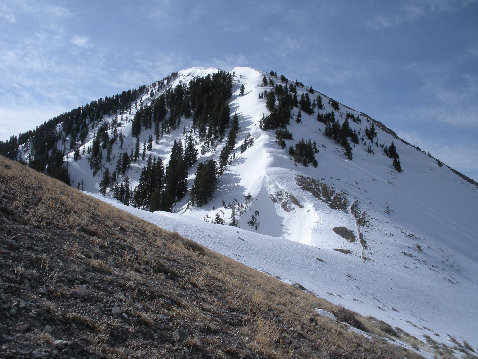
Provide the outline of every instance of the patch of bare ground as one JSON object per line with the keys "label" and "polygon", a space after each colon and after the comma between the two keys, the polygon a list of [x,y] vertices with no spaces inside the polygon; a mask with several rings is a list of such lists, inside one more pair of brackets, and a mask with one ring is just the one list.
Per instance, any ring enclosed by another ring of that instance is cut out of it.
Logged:
{"label": "patch of bare ground", "polygon": [[334,249],[334,250],[340,252],[344,254],[350,254],[353,252],[349,249],[335,248]]}
{"label": "patch of bare ground", "polygon": [[361,256],[363,260],[368,260],[364,253],[367,248],[367,243],[364,235],[361,229],[369,226],[369,221],[367,215],[365,211],[361,211],[359,207],[358,201],[354,201],[350,209],[351,214],[354,216],[357,230],[359,234],[359,241],[362,248],[362,252]]}
{"label": "patch of bare ground", "polygon": [[302,190],[306,191],[310,193],[316,198],[322,201],[328,205],[331,209],[343,211],[347,213],[348,209],[348,200],[345,194],[341,192],[337,191],[333,188],[329,186],[310,177],[300,176],[302,175],[296,175],[296,182]]}
{"label": "patch of bare ground", "polygon": [[274,197],[274,195],[270,195],[271,200],[275,203],[280,203],[283,210],[287,212],[291,212],[294,208],[293,205],[299,208],[303,208],[303,207],[299,201],[291,194],[287,192],[281,191],[277,191]]}
{"label": "patch of bare ground", "polygon": [[333,230],[336,234],[340,235],[341,237],[352,243],[356,241],[356,237],[354,232],[351,230],[345,227],[339,226],[341,227],[334,227]]}
{"label": "patch of bare ground", "polygon": [[[338,308],[326,301],[224,257],[174,233],[168,232],[88,196],[55,180],[0,157],[0,357],[7,358],[261,358],[414,358],[419,355],[376,338],[371,339],[352,332],[344,325],[318,315],[315,309],[320,307],[334,313]],[[365,319],[355,314],[355,318],[371,330]]]}

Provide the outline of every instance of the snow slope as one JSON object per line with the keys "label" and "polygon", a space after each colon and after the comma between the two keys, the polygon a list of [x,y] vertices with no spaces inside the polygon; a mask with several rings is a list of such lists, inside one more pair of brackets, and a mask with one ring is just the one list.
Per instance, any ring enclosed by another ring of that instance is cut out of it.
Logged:
{"label": "snow slope", "polygon": [[[478,348],[478,306],[475,299],[478,295],[478,188],[455,174],[446,166],[440,166],[436,160],[399,139],[364,114],[340,104],[334,116],[341,124],[350,112],[358,122],[349,120],[350,127],[364,137],[365,128],[375,123],[377,136],[373,143],[365,139],[353,145],[353,160],[347,159],[341,147],[324,135],[325,125],[317,121],[317,107],[313,115],[302,114],[302,123],[295,123],[298,109],[294,108],[288,129],[294,137],[283,150],[278,144],[274,132],[260,130],[261,118],[270,114],[260,93],[273,87],[261,84],[264,76],[280,84],[279,78],[249,68],[237,67],[230,72],[234,74],[233,95],[229,103],[232,114],[238,114],[240,128],[231,164],[220,178],[213,200],[199,208],[190,205],[188,195],[174,207],[174,214],[157,212],[151,213],[128,207],[123,209],[170,230],[174,230],[210,248],[284,280],[299,283],[320,296],[366,315],[372,315],[417,336],[427,335],[440,342],[451,344],[451,336]],[[85,154],[80,161],[74,161],[72,153],[68,155],[70,177],[86,191],[98,194],[101,173],[92,176]],[[146,155],[160,156],[166,165],[174,139],[183,139],[192,127],[192,119],[182,119],[180,127],[161,138]],[[295,164],[287,149],[302,139],[316,142],[318,167]],[[113,170],[119,152],[133,149],[136,141],[131,135],[131,122],[135,112],[134,108],[131,113],[120,114],[121,130],[125,137],[122,151],[114,147],[111,162],[103,164]],[[168,86],[186,83],[196,76],[205,76],[219,70],[212,68],[192,68],[181,71]],[[212,158],[217,160],[225,140],[205,148],[198,140],[199,162]],[[391,159],[385,156],[382,146],[389,146],[392,140],[397,148],[403,172],[399,173],[393,168]],[[333,111],[329,98],[297,84],[297,96],[308,92],[312,100],[321,95],[324,106],[320,113]],[[139,160],[128,172],[132,189],[137,185],[140,172],[146,161]],[[209,224],[218,216],[230,224],[233,214],[239,227],[222,226]],[[140,100],[144,107],[162,93],[157,89],[151,98],[149,88]],[[253,137],[253,145],[241,154],[240,146],[246,137]],[[189,171],[188,188],[193,184],[197,164]],[[95,129],[91,129],[87,142],[80,149],[91,147]],[[141,143],[146,141],[152,130],[143,130],[140,136]],[[239,95],[241,84],[245,87],[244,96]],[[102,121],[112,121],[115,116],[111,115]]]}

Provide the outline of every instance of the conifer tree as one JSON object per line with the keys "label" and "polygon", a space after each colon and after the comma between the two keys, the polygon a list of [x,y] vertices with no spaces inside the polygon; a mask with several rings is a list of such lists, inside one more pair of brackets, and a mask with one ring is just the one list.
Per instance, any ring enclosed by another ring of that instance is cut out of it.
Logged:
{"label": "conifer tree", "polygon": [[110,177],[109,170],[110,169],[106,168],[103,174],[103,177],[100,183],[100,193],[103,195],[107,194],[106,193],[106,191],[110,184]]}
{"label": "conifer tree", "polygon": [[197,159],[198,152],[195,146],[192,134],[188,134],[190,135],[186,138],[186,145],[184,157],[188,167],[192,166],[196,163]]}
{"label": "conifer tree", "polygon": [[149,210],[152,212],[156,211],[160,209],[161,209],[161,193],[160,189],[155,189],[151,195],[149,202]]}
{"label": "conifer tree", "polygon": [[299,103],[300,107],[301,110],[306,113],[310,115],[314,112],[313,111],[311,107],[311,103],[310,98],[308,93],[306,93],[301,95]]}
{"label": "conifer tree", "polygon": [[213,160],[208,160],[207,162],[199,164],[196,173],[194,184],[191,190],[191,203],[194,205],[201,206],[207,203],[213,196],[214,192],[216,188],[217,179],[216,170],[216,162]]}
{"label": "conifer tree", "polygon": [[372,122],[370,129],[367,127],[366,126],[365,133],[368,139],[369,139],[372,143],[375,137],[376,137],[377,133],[375,129],[374,123]]}
{"label": "conifer tree", "polygon": [[397,172],[402,172],[401,164],[400,163],[399,159],[395,157],[393,160],[393,165]]}
{"label": "conifer tree", "polygon": [[81,159],[80,150],[79,152],[79,147],[75,147],[74,154],[74,161],[76,161],[80,159]]}
{"label": "conifer tree", "polygon": [[131,194],[130,192],[129,177],[127,176],[125,176],[124,185],[124,197],[123,204],[128,205],[130,204],[130,198]]}
{"label": "conifer tree", "polygon": [[227,142],[220,154],[219,163],[219,168],[218,172],[221,174],[225,171],[224,170],[228,163],[230,153],[232,152],[234,148],[237,135],[239,129],[238,122],[238,118],[237,114],[235,114],[232,121],[230,130],[228,136]]}
{"label": "conifer tree", "polygon": [[135,148],[134,156],[133,158],[136,163],[137,159],[138,161],[140,148],[139,141],[139,137],[136,137],[136,141]]}
{"label": "conifer tree", "polygon": [[163,199],[161,205],[163,210],[170,211],[174,203],[178,200],[182,199],[187,191],[187,165],[184,159],[183,148],[180,141],[174,141],[168,166],[166,170],[166,176],[165,180],[166,184],[163,195]]}

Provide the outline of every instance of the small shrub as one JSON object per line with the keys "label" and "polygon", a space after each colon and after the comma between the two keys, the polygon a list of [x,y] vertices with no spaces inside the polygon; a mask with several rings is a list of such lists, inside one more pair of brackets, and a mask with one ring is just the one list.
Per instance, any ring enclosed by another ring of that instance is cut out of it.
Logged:
{"label": "small shrub", "polygon": [[192,251],[198,253],[196,254],[205,255],[206,253],[204,247],[203,247],[199,244],[189,239],[181,237],[181,242],[185,248]]}
{"label": "small shrub", "polygon": [[366,327],[364,326],[360,320],[356,317],[356,313],[353,312],[341,306],[339,306],[333,313],[336,317],[338,322],[339,321],[348,324],[358,329],[363,331],[367,331]]}
{"label": "small shrub", "polygon": [[379,321],[378,326],[381,331],[392,336],[397,337],[398,337],[398,333],[394,330],[392,326],[387,323],[383,321]]}

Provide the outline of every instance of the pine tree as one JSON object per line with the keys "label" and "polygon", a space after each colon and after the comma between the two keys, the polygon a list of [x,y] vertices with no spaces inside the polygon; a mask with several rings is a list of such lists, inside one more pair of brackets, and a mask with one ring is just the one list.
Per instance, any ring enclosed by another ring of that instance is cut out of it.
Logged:
{"label": "pine tree", "polygon": [[397,172],[402,172],[402,170],[400,162],[398,158],[394,158],[393,161],[393,165]]}
{"label": "pine tree", "polygon": [[100,193],[103,195],[107,194],[106,193],[106,191],[109,186],[110,182],[110,177],[109,170],[110,169],[106,168],[103,174],[103,177],[100,183]]}
{"label": "pine tree", "polygon": [[152,212],[159,210],[161,207],[161,193],[160,189],[155,189],[151,195],[149,202],[149,210]]}
{"label": "pine tree", "polygon": [[353,156],[352,155],[352,149],[349,143],[346,138],[344,138],[341,144],[344,149],[344,152],[348,159],[352,160]]}
{"label": "pine tree", "polygon": [[393,140],[392,142],[388,149],[388,157],[396,159],[400,158],[396,150],[396,145],[395,147]]}
{"label": "pine tree", "polygon": [[219,161],[219,168],[218,172],[221,174],[223,173],[228,163],[230,155],[234,148],[237,135],[239,129],[238,122],[238,118],[237,114],[235,114],[232,121],[230,130],[228,136],[227,142],[220,154]]}
{"label": "pine tree", "polygon": [[74,151],[74,161],[76,161],[80,159],[81,159],[81,157],[80,152],[78,147],[76,147]]}
{"label": "pine tree", "polygon": [[306,113],[310,115],[314,112],[313,111],[311,107],[311,103],[310,98],[308,93],[306,93],[301,95],[299,103],[300,107],[301,110]]}
{"label": "pine tree", "polygon": [[269,91],[266,96],[266,105],[267,109],[271,112],[274,112],[275,108],[275,96],[274,91]]}
{"label": "pine tree", "polygon": [[197,169],[194,184],[191,190],[191,203],[194,205],[201,206],[207,203],[213,196],[214,192],[216,188],[217,179],[216,168],[216,162],[213,160],[209,160],[205,163],[200,163]]}
{"label": "pine tree", "polygon": [[367,138],[368,138],[372,143],[375,137],[376,137],[377,133],[375,129],[374,123],[372,122],[370,129],[366,127],[365,132]]}
{"label": "pine tree", "polygon": [[184,159],[183,148],[180,141],[174,141],[168,166],[166,170],[166,180],[165,178],[166,185],[163,196],[162,205],[162,209],[165,210],[170,211],[174,202],[183,198],[187,190],[187,165]]}
{"label": "pine tree", "polygon": [[130,198],[131,196],[129,182],[129,178],[130,177],[126,176],[124,182],[124,195],[123,204],[128,205],[130,204]]}
{"label": "pine tree", "polygon": [[155,126],[154,130],[155,136],[155,141],[158,145],[159,142],[160,134],[160,129],[159,122],[155,122]]}
{"label": "pine tree", "polygon": [[243,96],[244,94],[245,88],[243,83],[240,88],[240,96]]}
{"label": "pine tree", "polygon": [[189,134],[189,135],[186,139],[186,146],[184,156],[188,167],[191,167],[196,163],[197,159],[198,152],[195,146],[193,138],[191,134]]}

